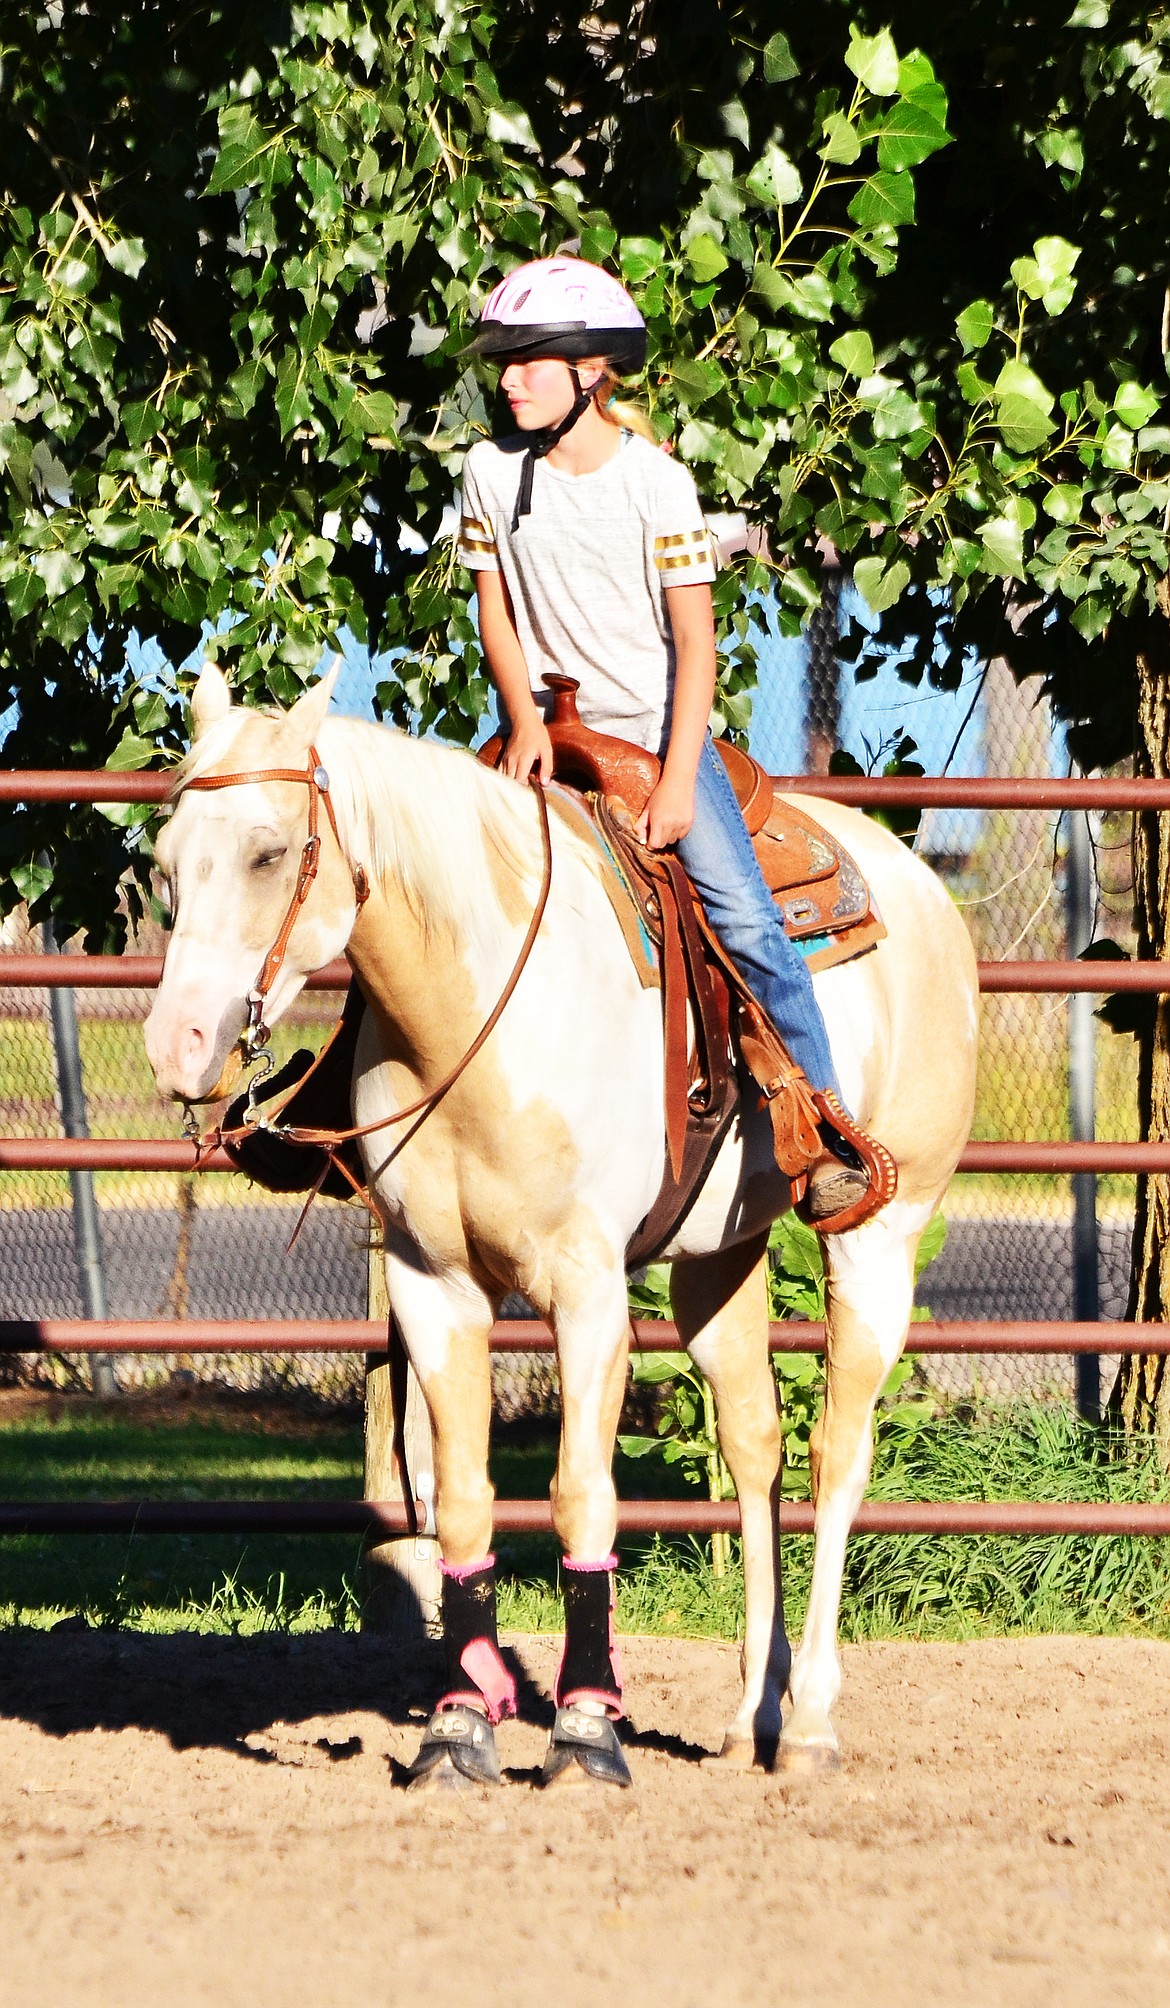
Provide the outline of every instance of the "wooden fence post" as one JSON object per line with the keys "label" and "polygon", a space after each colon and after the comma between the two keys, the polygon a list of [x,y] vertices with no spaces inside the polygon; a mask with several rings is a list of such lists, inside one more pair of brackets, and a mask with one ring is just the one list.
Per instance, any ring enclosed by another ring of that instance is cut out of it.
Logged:
{"label": "wooden fence post", "polygon": [[387,1320],[387,1351],[366,1355],[366,1377],[363,1496],[367,1499],[419,1501],[425,1506],[427,1532],[383,1541],[369,1540],[364,1553],[365,1585],[362,1628],[408,1643],[440,1633],[441,1586],[438,1543],[434,1536],[434,1487],[432,1442],[428,1410],[401,1340],[391,1321],[380,1249],[370,1251],[368,1274],[368,1317]]}

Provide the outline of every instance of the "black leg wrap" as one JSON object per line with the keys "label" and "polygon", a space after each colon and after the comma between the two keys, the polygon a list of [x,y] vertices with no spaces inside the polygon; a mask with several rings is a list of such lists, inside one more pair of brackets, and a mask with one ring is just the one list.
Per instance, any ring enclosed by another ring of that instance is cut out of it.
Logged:
{"label": "black leg wrap", "polygon": [[596,1781],[627,1788],[633,1781],[613,1723],[603,1716],[569,1706],[560,1706],[558,1711],[540,1777],[541,1786],[552,1784],[574,1764]]}
{"label": "black leg wrap", "polygon": [[444,1573],[442,1583],[442,1619],[449,1680],[453,1688],[466,1684],[466,1674],[461,1662],[467,1647],[475,1640],[486,1639],[498,1649],[495,1569],[493,1560],[473,1574]]}
{"label": "black leg wrap", "polygon": [[566,1565],[563,1575],[565,1611],[565,1644],[555,1690],[558,1705],[569,1703],[584,1696],[603,1702],[614,1715],[622,1714],[622,1686],[617,1664],[613,1632],[613,1578],[610,1568],[581,1569]]}
{"label": "black leg wrap", "polygon": [[443,1625],[450,1690],[439,1707],[481,1702],[491,1724],[516,1713],[515,1683],[498,1650],[494,1557],[472,1570],[443,1568]]}
{"label": "black leg wrap", "polygon": [[472,1783],[498,1785],[501,1781],[501,1770],[493,1729],[486,1717],[474,1707],[449,1706],[436,1711],[429,1722],[417,1755],[409,1768],[409,1782],[412,1786],[430,1778],[440,1765],[448,1766]]}

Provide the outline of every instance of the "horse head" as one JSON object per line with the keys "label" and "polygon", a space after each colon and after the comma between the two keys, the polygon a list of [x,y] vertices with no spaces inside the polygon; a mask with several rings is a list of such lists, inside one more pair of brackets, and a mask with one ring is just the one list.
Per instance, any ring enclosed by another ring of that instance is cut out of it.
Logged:
{"label": "horse head", "polygon": [[233,706],[226,680],[215,665],[201,671],[192,699],[194,743],[176,778],[174,812],[156,844],[156,860],[169,886],[173,926],[159,988],[145,1028],[146,1052],[160,1090],[186,1102],[226,1097],[239,1073],[246,1046],[254,1050],[296,997],[309,974],[343,952],[363,894],[363,875],[348,865],[337,836],[326,774],[315,756],[336,673],[317,682],[286,714],[268,715]]}

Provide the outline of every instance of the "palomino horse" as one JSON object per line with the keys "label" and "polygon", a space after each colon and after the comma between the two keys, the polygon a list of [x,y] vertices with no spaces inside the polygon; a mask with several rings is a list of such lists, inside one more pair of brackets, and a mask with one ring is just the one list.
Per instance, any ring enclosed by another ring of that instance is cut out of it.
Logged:
{"label": "palomino horse", "polygon": [[[566,1644],[553,1737],[578,1757],[590,1737],[613,1743],[611,1777],[625,1768],[608,1722],[621,1712],[609,1620],[617,1500],[610,1468],[627,1367],[626,1249],[657,1193],[664,1168],[662,1030],[659,994],[640,985],[587,843],[553,817],[551,892],[529,960],[491,1037],[404,1148],[388,1126],[362,1140],[371,1194],[383,1224],[389,1301],[433,1419],[446,1638],[455,1691],[432,1719],[419,1760],[467,1734],[479,1749],[460,1770],[498,1776],[490,1724],[513,1707],[510,1678],[495,1646],[488,1336],[502,1298],[519,1291],[554,1330],[563,1401],[552,1519],[565,1552]],[[157,845],[174,904],[174,928],[145,1038],[159,1088],[187,1102],[221,1093],[261,964],[279,933],[287,944],[262,1006],[268,1023],[281,1017],[311,972],[345,951],[369,1000],[352,1083],[355,1123],[373,1125],[427,1094],[465,1055],[507,983],[541,891],[542,835],[536,795],[455,750],[353,719],[326,717],[331,684],[321,681],[282,716],[233,707],[221,672],[206,667],[193,694],[195,742],[175,781],[176,808]],[[781,1442],[768,1342],[764,1260],[769,1225],[790,1203],[765,1114],[745,1105],[676,1241],[668,1249],[679,1332],[715,1391],[721,1444],[736,1485],[742,1517],[746,1602],[742,1698],[725,1735],[724,1760],[814,1770],[836,1763],[837,1625],[847,1535],[871,1468],[873,1406],[909,1331],[916,1246],[954,1170],[972,1118],[977,1030],[977,973],[965,926],[937,878],[892,835],[856,812],[821,801],[804,804],[844,839],[871,885],[889,934],[871,953],[815,977],[846,1104],[897,1159],[898,1196],[866,1225],[827,1241],[826,1400],[812,1443],[816,1556],[803,1642],[792,1656],[782,1620],[777,1519]],[[312,747],[327,773],[318,873],[297,905]]]}

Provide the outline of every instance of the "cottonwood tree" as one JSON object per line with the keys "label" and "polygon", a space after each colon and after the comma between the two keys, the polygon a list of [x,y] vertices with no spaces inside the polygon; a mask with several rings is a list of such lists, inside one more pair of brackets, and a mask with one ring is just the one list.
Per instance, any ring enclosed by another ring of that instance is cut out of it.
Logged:
{"label": "cottonwood tree", "polygon": [[[1169,431],[1164,422],[1167,25],[1152,6],[975,0],[960,14],[910,1],[673,0],[591,12],[545,0],[406,0],[229,8],[58,1],[37,13],[0,4],[4,133],[0,268],[0,659],[19,718],[5,749],[16,764],[143,763],[183,743],[182,678],[135,688],[125,666],[130,632],[154,636],[172,663],[206,641],[248,699],[290,699],[344,626],[390,661],[377,695],[386,716],[470,737],[486,690],[447,523],[462,450],[492,422],[491,389],[459,356],[476,304],[514,262],[568,243],[623,273],[650,322],[649,403],[715,505],[741,507],[767,531],[767,558],[745,557],[720,581],[721,703],[730,726],[747,722],[753,667],[747,593],[767,588],[791,631],[820,601],[816,542],[831,540],[917,676],[952,680],[967,643],[1043,680],[1085,766],[1137,749],[1141,771],[1170,772],[1170,715],[1165,696]],[[146,883],[133,829],[94,814],[25,811],[0,835],[0,897],[116,937],[114,887],[128,865]],[[1146,1181],[1140,1197],[1135,1309],[1160,1317],[1170,1292],[1163,1182]],[[1166,858],[1155,821],[1139,833],[1139,920],[1145,952],[1164,951]],[[1141,1053],[1148,1133],[1170,1136],[1170,1022],[1162,1005]],[[1170,1384],[1148,1360],[1123,1379],[1124,1414],[1170,1439]],[[938,661],[939,608],[953,654]]]}

